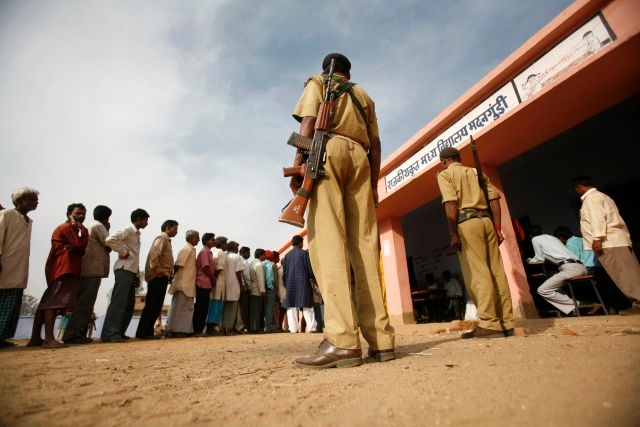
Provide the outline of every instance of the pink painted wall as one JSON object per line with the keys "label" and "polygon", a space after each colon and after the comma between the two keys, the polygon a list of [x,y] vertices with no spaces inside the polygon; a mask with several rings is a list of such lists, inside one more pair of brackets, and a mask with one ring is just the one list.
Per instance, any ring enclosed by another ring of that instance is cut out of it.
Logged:
{"label": "pink painted wall", "polygon": [[387,300],[387,308],[392,323],[413,323],[414,321],[408,270],[406,259],[406,254],[404,241],[402,224],[400,218],[388,218],[379,222],[379,227],[381,247],[381,254],[383,266]]}

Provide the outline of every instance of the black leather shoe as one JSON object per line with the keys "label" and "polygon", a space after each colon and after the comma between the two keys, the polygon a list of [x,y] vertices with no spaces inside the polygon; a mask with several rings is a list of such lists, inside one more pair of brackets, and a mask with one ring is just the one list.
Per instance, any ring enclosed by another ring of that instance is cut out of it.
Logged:
{"label": "black leather shoe", "polygon": [[496,338],[505,337],[505,334],[503,330],[492,330],[478,327],[473,330],[467,333],[463,333],[461,337],[462,339],[481,338]]}
{"label": "black leather shoe", "polygon": [[109,338],[107,339],[102,339],[101,341],[104,343],[121,343],[126,341],[122,338]]}
{"label": "black leather shoe", "polygon": [[313,356],[309,356],[298,358],[294,362],[296,366],[312,369],[323,369],[336,367],[343,368],[359,366],[363,364],[361,349],[340,349],[331,344],[328,340],[324,340],[320,345]]}
{"label": "black leather shoe", "polygon": [[94,341],[93,340],[87,337],[81,336],[77,336],[64,341],[65,344],[72,344],[76,345],[77,344],[79,345],[92,343]]}
{"label": "black leather shoe", "polygon": [[380,350],[368,349],[368,357],[372,358],[379,362],[383,362],[392,360],[396,359],[395,349]]}
{"label": "black leather shoe", "polygon": [[144,340],[157,340],[162,338],[159,336],[153,335],[149,335],[147,336],[136,336],[137,339]]}

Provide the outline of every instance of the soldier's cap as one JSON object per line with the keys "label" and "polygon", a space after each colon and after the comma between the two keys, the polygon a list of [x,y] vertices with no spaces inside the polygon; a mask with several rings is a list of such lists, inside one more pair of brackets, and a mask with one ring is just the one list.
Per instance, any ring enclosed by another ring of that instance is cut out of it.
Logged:
{"label": "soldier's cap", "polygon": [[339,53],[329,53],[324,59],[322,63],[322,67],[325,72],[328,72],[330,64],[332,59],[335,59],[335,71],[349,73],[351,68],[351,63],[347,57]]}
{"label": "soldier's cap", "polygon": [[460,157],[460,152],[456,148],[450,147],[446,147],[440,151],[440,160],[443,160],[454,157]]}

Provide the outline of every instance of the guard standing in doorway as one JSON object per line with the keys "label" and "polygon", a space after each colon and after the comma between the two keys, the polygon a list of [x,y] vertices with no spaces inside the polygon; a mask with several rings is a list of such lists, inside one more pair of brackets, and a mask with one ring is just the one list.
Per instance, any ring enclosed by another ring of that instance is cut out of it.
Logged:
{"label": "guard standing in doorway", "polygon": [[[498,245],[503,239],[501,231],[501,216],[498,191],[489,181],[487,177],[482,175],[487,188],[488,203],[480,186],[476,169],[464,166],[460,162],[460,152],[452,147],[446,147],[440,153],[440,159],[444,170],[439,173],[437,178],[448,222],[452,248],[458,251],[464,279],[468,292],[478,309],[479,327],[462,335],[462,339],[502,337],[512,335],[514,326],[511,297]],[[489,209],[489,205],[493,214],[493,219]]]}
{"label": "guard standing in doorway", "polygon": [[[325,175],[315,183],[309,204],[308,219],[308,236],[311,264],[323,297],[325,306],[324,340],[314,355],[296,359],[297,366],[319,369],[324,368],[357,366],[363,364],[359,330],[369,345],[369,356],[379,361],[395,359],[394,331],[390,324],[383,298],[379,268],[378,230],[375,209],[380,161],[380,142],[374,103],[360,86],[349,84],[351,63],[345,56],[336,53],[327,55],[322,64],[324,75],[310,77],[292,116],[301,123],[301,135],[313,137],[314,125],[323,97],[323,86],[333,58],[334,62],[333,90],[343,87],[342,93],[337,97],[328,131],[329,135],[326,145]],[[355,294],[351,294],[350,265],[354,268]],[[293,178],[291,186],[295,193],[300,187],[300,179]],[[298,153],[295,163],[300,164],[302,155]]]}

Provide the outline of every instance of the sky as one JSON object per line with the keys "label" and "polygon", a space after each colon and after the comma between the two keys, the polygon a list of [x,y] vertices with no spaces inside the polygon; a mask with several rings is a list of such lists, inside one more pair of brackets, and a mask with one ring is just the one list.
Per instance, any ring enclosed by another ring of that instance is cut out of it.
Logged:
{"label": "sky", "polygon": [[[148,227],[142,231],[141,266],[163,220],[175,218],[181,225],[172,246],[176,254],[185,243],[183,234],[189,229],[225,236],[251,248],[278,249],[300,229],[276,222],[281,208],[292,196],[280,169],[292,163],[294,151],[285,144],[289,134],[299,128],[291,115],[307,77],[319,73],[325,54],[340,51],[352,60],[352,80],[364,87],[376,103],[384,159],[569,5],[569,0],[512,1],[508,0],[424,0],[320,2],[286,0],[256,1],[65,1],[1,0],[0,5],[0,205],[12,207],[10,196],[15,189],[26,185],[40,190],[40,206],[29,214],[33,223],[29,282],[26,293],[40,298],[45,289],[44,268],[53,228],[65,221],[66,205],[80,201],[88,207],[87,226],[94,206],[101,203],[112,208],[112,232],[128,227],[131,210],[143,207],[151,216]],[[98,316],[107,310],[106,294],[113,284],[113,274],[103,281],[95,308]]]}

